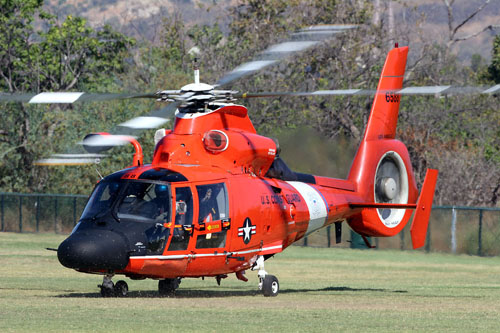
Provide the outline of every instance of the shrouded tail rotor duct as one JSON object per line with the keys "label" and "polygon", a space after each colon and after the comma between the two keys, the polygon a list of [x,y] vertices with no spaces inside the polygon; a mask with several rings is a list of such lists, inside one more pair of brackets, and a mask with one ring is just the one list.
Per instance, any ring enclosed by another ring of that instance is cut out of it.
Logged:
{"label": "shrouded tail rotor duct", "polygon": [[[374,186],[374,197],[376,203],[389,203],[404,204],[408,203],[409,188],[408,177],[405,165],[400,155],[392,150],[384,154],[378,163],[375,175]],[[394,209],[382,208],[377,210],[380,220],[389,228],[393,228],[399,225],[404,216],[406,210],[398,209]]]}

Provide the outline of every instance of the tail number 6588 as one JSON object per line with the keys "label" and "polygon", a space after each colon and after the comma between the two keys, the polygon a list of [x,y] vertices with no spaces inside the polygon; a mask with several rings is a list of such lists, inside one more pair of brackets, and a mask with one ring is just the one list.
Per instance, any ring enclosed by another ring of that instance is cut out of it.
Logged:
{"label": "tail number 6588", "polygon": [[400,95],[393,93],[386,93],[385,96],[386,102],[391,103],[396,103],[400,102]]}

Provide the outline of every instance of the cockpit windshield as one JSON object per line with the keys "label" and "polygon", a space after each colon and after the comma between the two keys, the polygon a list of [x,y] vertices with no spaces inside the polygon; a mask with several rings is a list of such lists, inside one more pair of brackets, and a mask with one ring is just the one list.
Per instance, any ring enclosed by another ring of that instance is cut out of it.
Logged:
{"label": "cockpit windshield", "polygon": [[89,218],[95,218],[105,214],[110,211],[116,213],[116,217],[123,219],[128,219],[141,222],[155,222],[169,221],[171,209],[170,197],[170,185],[161,182],[142,180],[112,180],[99,183],[92,194],[82,215],[82,219]]}

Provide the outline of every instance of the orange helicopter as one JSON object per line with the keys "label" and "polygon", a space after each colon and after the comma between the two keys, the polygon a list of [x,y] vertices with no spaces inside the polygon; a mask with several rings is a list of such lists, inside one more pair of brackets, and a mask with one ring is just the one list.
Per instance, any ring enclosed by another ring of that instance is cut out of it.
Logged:
{"label": "orange helicopter", "polygon": [[[159,279],[158,288],[160,295],[173,295],[183,278],[214,277],[219,281],[234,272],[239,280],[247,281],[245,270],[257,271],[260,289],[265,297],[279,294],[279,280],[264,269],[265,261],[316,230],[334,224],[337,242],[340,242],[342,222],[346,222],[369,243],[366,237],[389,237],[398,234],[414,214],[411,229],[413,248],[424,246],[438,170],[428,170],[419,197],[406,145],[395,139],[399,107],[408,47],[396,47],[388,53],[381,75],[364,135],[346,180],[336,179],[293,172],[279,156],[279,146],[274,140],[257,134],[244,106],[233,104],[234,98],[269,97],[267,93],[239,94],[235,91],[221,90],[199,81],[199,71],[195,69],[195,82],[177,90],[165,90],[152,95],[160,100],[173,101],[166,108],[147,117],[139,117],[126,124],[131,128],[153,128],[166,121],[166,115],[175,112],[175,122],[172,130],[158,130],[155,136],[157,142],[151,164],[143,164],[142,148],[135,138],[127,135],[91,134],[82,141],[89,154],[69,156],[57,155],[38,164],[75,164],[101,156],[102,151],[119,144],[133,143],[135,150],[132,166],[101,179],[91,194],[79,222],[69,237],[58,246],[57,255],[62,265],[80,272],[103,274],[103,283],[99,285],[102,296],[125,296],[129,290],[126,281],[111,282],[114,275],[123,275],[132,279]],[[303,50],[318,42],[303,40],[275,45],[263,52],[264,58],[242,65],[215,85],[219,86],[276,62],[283,54]],[[31,98],[33,103],[54,102],[54,96],[69,103],[80,98],[84,93],[43,93]],[[329,25],[328,30],[337,32],[346,29]],[[302,35],[317,31],[315,27],[301,31]],[[123,97],[152,97],[146,94]],[[290,93],[302,96],[306,93]]]}
{"label": "orange helicopter", "polygon": [[[234,272],[239,280],[247,281],[243,273],[249,269],[258,270],[259,286],[265,296],[277,296],[279,289],[278,279],[264,270],[264,261],[307,235],[333,223],[339,240],[342,222],[346,220],[352,229],[363,236],[386,237],[395,235],[402,230],[416,208],[411,231],[414,249],[423,246],[437,177],[437,170],[428,170],[419,199],[407,149],[404,144],[395,139],[400,95],[392,93],[378,93],[375,98],[364,136],[353,163],[347,181],[297,173],[290,170],[279,157],[277,144],[271,139],[257,134],[243,106],[223,103],[195,104],[178,110],[173,130],[166,131],[156,146],[152,163],[143,166],[140,149],[136,151],[133,166],[103,178],[93,192],[75,230],[58,248],[58,258],[64,266],[84,272],[105,274],[101,289],[102,295],[127,294],[128,288],[124,280],[113,284],[111,277],[117,273],[133,279],[156,278],[160,294],[172,294],[178,286],[181,278],[213,276],[219,280]],[[389,51],[378,87],[379,92],[401,90],[408,47],[401,47]],[[198,88],[193,86],[183,88],[183,93]]]}

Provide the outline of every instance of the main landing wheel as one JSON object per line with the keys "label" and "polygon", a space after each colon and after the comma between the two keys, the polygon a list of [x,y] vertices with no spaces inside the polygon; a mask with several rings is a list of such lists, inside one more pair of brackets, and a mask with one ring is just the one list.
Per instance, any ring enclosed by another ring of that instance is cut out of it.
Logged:
{"label": "main landing wheel", "polygon": [[269,275],[269,274],[265,276],[265,277],[262,284],[262,291],[264,296],[269,297],[273,297],[278,295],[279,289],[279,284],[278,279],[273,275]]}
{"label": "main landing wheel", "polygon": [[114,290],[115,296],[120,297],[126,297],[128,294],[128,286],[126,282],[122,280],[119,280],[114,286]]}
{"label": "main landing wheel", "polygon": [[171,279],[159,280],[158,286],[159,294],[162,296],[167,296],[167,297],[176,295],[175,294],[175,290],[179,287],[181,280],[180,278],[175,278]]}

